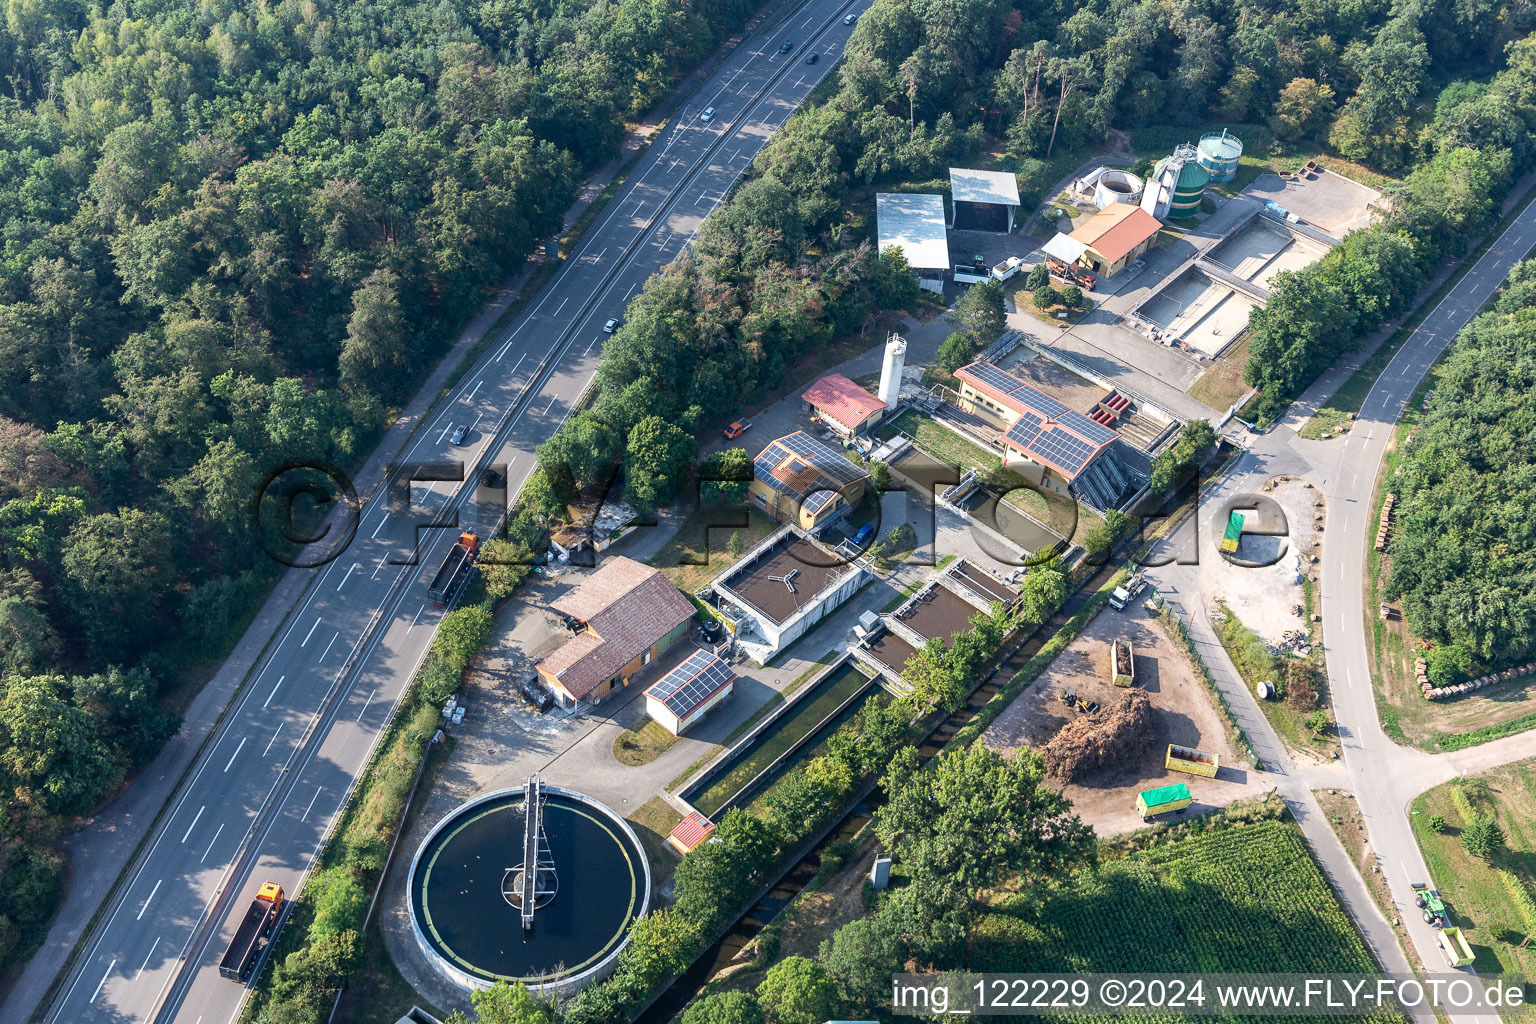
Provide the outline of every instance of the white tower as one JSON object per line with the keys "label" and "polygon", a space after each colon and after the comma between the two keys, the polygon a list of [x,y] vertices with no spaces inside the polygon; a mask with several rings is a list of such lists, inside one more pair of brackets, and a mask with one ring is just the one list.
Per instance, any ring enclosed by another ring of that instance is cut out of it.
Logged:
{"label": "white tower", "polygon": [[893,333],[889,336],[885,349],[878,394],[879,399],[885,403],[887,410],[894,410],[898,404],[907,342],[901,335]]}

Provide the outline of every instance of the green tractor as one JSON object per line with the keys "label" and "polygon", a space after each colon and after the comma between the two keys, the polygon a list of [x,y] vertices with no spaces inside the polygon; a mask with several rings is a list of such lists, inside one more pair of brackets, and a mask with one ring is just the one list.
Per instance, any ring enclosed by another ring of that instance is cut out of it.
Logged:
{"label": "green tractor", "polygon": [[1412,887],[1415,891],[1415,903],[1422,910],[1424,921],[1438,928],[1446,927],[1449,923],[1449,918],[1444,904],[1436,890],[1428,887],[1427,883],[1417,883],[1412,883]]}

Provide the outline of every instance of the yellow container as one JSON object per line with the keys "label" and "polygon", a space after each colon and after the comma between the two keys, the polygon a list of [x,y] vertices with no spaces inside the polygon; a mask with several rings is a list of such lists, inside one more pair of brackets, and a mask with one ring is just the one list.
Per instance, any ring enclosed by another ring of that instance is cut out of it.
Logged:
{"label": "yellow container", "polygon": [[1165,759],[1165,769],[1214,779],[1219,769],[1219,760],[1218,755],[1190,748],[1169,744]]}
{"label": "yellow container", "polygon": [[1184,809],[1191,805],[1192,799],[1186,784],[1180,783],[1138,793],[1136,805],[1138,812],[1143,818]]}

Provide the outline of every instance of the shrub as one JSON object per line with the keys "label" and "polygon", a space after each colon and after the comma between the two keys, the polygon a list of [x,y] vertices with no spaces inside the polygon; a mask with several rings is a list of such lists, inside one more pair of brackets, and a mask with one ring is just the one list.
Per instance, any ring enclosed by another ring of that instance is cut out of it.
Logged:
{"label": "shrub", "polygon": [[1505,846],[1505,837],[1501,827],[1491,816],[1479,816],[1463,829],[1461,839],[1463,847],[1470,855],[1486,860],[1491,858]]}
{"label": "shrub", "polygon": [[1444,816],[1436,813],[1429,818],[1429,826],[1432,832],[1439,834],[1443,834],[1447,826],[1446,820]]}
{"label": "shrub", "polygon": [[1035,307],[1044,310],[1058,303],[1059,295],[1048,282],[1033,291],[1032,300]]}

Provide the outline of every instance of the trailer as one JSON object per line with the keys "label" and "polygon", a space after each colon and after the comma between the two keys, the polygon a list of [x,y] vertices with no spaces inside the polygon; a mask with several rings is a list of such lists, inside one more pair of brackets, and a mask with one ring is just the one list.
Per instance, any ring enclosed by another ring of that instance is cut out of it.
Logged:
{"label": "trailer", "polygon": [[1220,546],[1220,550],[1224,553],[1235,553],[1238,549],[1243,531],[1245,519],[1244,513],[1240,511],[1234,511],[1230,514]]}
{"label": "trailer", "polygon": [[1128,641],[1114,640],[1111,644],[1111,681],[1114,686],[1129,687],[1134,686],[1135,674],[1135,666],[1133,645]]}
{"label": "trailer", "polygon": [[1000,282],[1006,282],[1021,272],[1024,266],[1023,262],[1019,257],[1013,256],[991,267],[991,277]]}
{"label": "trailer", "polygon": [[1165,760],[1166,769],[1214,779],[1219,770],[1219,757],[1215,754],[1170,743],[1167,749]]}
{"label": "trailer", "polygon": [[429,596],[433,604],[443,607],[451,604],[467,581],[479,548],[478,534],[466,531],[461,533],[453,548],[448,553],[429,586]]}
{"label": "trailer", "polygon": [[247,980],[263,939],[270,934],[280,915],[284,900],[282,885],[269,881],[263,883],[251,902],[219,964],[219,972],[223,977],[242,982]]}
{"label": "trailer", "polygon": [[1472,964],[1475,959],[1475,954],[1461,929],[1457,927],[1448,927],[1438,932],[1438,941],[1451,966],[1458,967]]}
{"label": "trailer", "polygon": [[1192,798],[1187,786],[1183,782],[1141,792],[1137,795],[1136,808],[1143,819],[1153,816],[1185,809],[1191,805]]}

